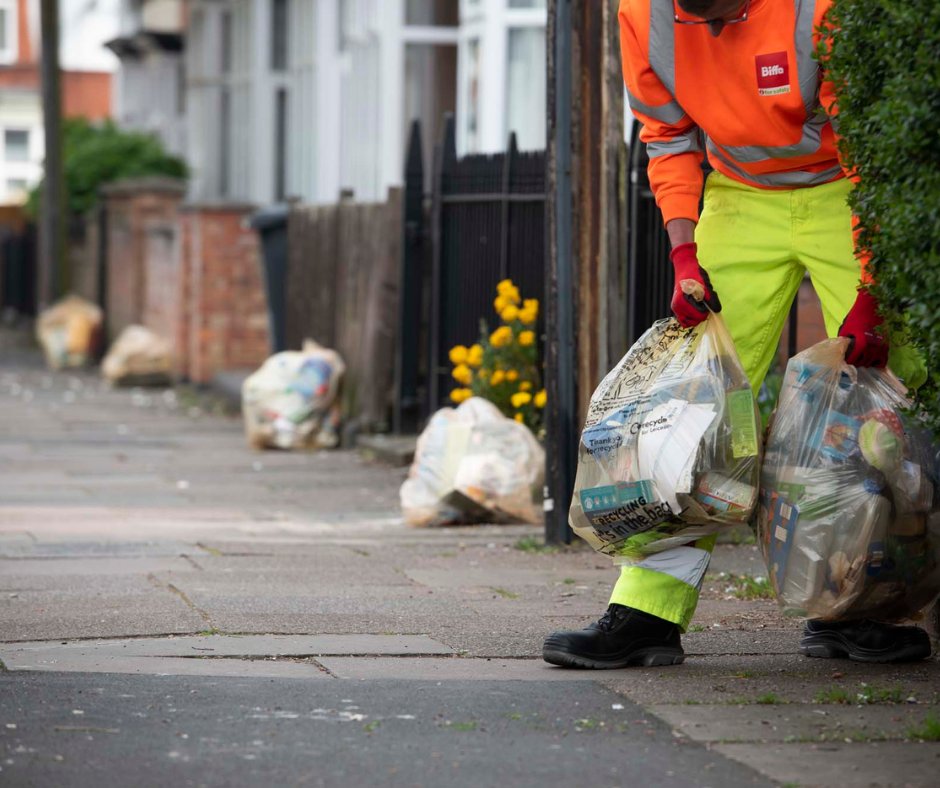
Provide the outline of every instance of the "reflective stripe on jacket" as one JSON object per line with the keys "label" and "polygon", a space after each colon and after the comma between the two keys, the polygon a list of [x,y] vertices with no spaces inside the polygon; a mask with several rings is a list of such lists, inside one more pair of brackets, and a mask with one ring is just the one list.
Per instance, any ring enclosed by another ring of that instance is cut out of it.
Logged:
{"label": "reflective stripe on jacket", "polygon": [[706,152],[711,166],[729,177],[762,189],[800,188],[832,181],[845,176],[838,162],[835,133],[822,105],[829,107],[832,97],[831,85],[823,83],[814,52],[818,42],[817,30],[832,0],[751,0],[747,21],[726,26],[716,38],[706,25],[677,25],[674,15],[693,20],[672,0],[621,0],[619,15],[624,75],[630,107],[643,126],[640,137],[648,147],[650,182],[665,221],[677,218],[697,219],[702,186],[701,162]]}

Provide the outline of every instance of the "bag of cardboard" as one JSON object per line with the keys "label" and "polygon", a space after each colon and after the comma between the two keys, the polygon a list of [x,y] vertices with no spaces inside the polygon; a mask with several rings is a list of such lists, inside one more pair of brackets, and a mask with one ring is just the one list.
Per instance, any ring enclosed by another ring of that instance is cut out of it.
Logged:
{"label": "bag of cardboard", "polygon": [[769,435],[761,482],[759,537],[773,584],[785,613],[827,620],[848,620],[861,618],[900,619],[914,615],[940,594],[940,503],[935,495],[938,473],[933,439],[910,413],[904,385],[887,369],[854,368],[843,360],[848,339],[823,341],[790,360]]}
{"label": "bag of cardboard", "polygon": [[126,328],[112,345],[102,363],[102,372],[105,378],[114,385],[166,385],[171,381],[172,365],[171,349],[169,341],[142,326],[134,325]]}
{"label": "bag of cardboard", "polygon": [[94,304],[75,295],[69,295],[42,312],[37,321],[37,337],[43,350],[47,364],[53,371],[69,367],[80,367],[89,363],[94,359],[99,347],[103,317],[101,309]]}
{"label": "bag of cardboard", "polygon": [[545,456],[540,444],[526,426],[504,416],[495,405],[481,398],[471,398],[456,408],[444,408],[435,413],[419,439],[413,464],[400,492],[401,503],[406,523],[417,526],[480,522],[499,523],[539,522],[540,518],[540,493],[544,477]]}
{"label": "bag of cardboard", "polygon": [[334,407],[345,366],[338,353],[307,339],[302,351],[279,352],[267,359],[259,370],[245,380],[242,389],[242,408],[247,439],[252,448],[300,449],[333,447],[338,444],[337,417]]}
{"label": "bag of cardboard", "polygon": [[599,552],[612,556],[617,563],[627,563],[748,521],[756,505],[760,454],[759,416],[752,391],[720,314],[712,314],[695,328],[682,328],[674,318],[655,323],[598,386],[591,400],[580,443],[576,481],[568,518],[573,530]]}

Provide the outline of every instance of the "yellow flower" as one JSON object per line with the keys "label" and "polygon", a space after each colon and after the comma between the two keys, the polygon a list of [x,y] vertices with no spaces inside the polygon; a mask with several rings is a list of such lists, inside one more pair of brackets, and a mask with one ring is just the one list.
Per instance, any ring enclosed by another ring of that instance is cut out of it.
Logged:
{"label": "yellow flower", "polygon": [[535,340],[535,332],[527,330],[520,333],[519,337],[519,341],[520,345],[525,346],[530,346],[534,344]]}
{"label": "yellow flower", "polygon": [[450,350],[449,355],[450,360],[455,366],[463,364],[467,362],[468,349],[462,345],[457,345]]}
{"label": "yellow flower", "polygon": [[477,373],[477,378],[480,380],[485,382],[489,376],[489,372],[485,369],[479,369]]}
{"label": "yellow flower", "polygon": [[509,323],[517,319],[519,315],[519,311],[517,307],[513,305],[510,305],[505,307],[500,314],[504,322]]}
{"label": "yellow flower", "polygon": [[456,388],[450,392],[450,400],[456,404],[459,404],[472,397],[472,391],[467,388]]}
{"label": "yellow flower", "polygon": [[500,315],[504,309],[512,303],[507,296],[501,295],[495,299],[493,303],[495,311]]}
{"label": "yellow flower", "polygon": [[455,381],[464,385],[467,386],[472,382],[473,374],[470,368],[465,364],[460,364],[453,370],[452,375]]}
{"label": "yellow flower", "polygon": [[547,392],[543,389],[535,395],[534,399],[534,403],[537,408],[544,408],[546,404],[547,400]]}
{"label": "yellow flower", "polygon": [[467,364],[472,367],[479,367],[482,365],[484,352],[482,346],[478,344],[475,344],[468,349]]}
{"label": "yellow flower", "polygon": [[506,373],[506,379],[511,382],[515,382],[519,377],[519,373],[515,370],[511,370]]}
{"label": "yellow flower", "polygon": [[507,278],[507,279],[500,281],[497,285],[497,290],[498,294],[502,296],[506,296],[514,290],[515,288],[512,280]]}
{"label": "yellow flower", "polygon": [[525,392],[529,391],[533,388],[533,384],[529,381],[522,381],[519,386],[519,390]]}
{"label": "yellow flower", "polygon": [[528,325],[534,324],[537,321],[539,313],[539,303],[538,299],[524,299],[523,306],[520,311],[519,318],[522,322]]}
{"label": "yellow flower", "polygon": [[492,333],[490,337],[490,341],[493,346],[498,348],[503,347],[511,343],[513,339],[512,329],[507,326],[502,326]]}
{"label": "yellow flower", "polygon": [[518,305],[521,301],[520,293],[517,287],[513,286],[504,293],[508,299],[514,304]]}
{"label": "yellow flower", "polygon": [[533,398],[531,394],[526,392],[519,392],[511,396],[511,402],[513,406],[518,409],[531,402]]}
{"label": "yellow flower", "polygon": [[496,386],[503,382],[505,378],[505,373],[501,370],[495,370],[492,374],[490,380],[491,386]]}
{"label": "yellow flower", "polygon": [[517,413],[514,417],[515,421],[519,423],[524,423],[524,415],[521,413]]}

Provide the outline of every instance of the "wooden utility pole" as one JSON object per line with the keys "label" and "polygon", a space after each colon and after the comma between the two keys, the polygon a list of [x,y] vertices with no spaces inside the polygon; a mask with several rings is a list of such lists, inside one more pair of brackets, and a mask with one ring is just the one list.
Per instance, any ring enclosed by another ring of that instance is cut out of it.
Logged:
{"label": "wooden utility pole", "polygon": [[68,286],[64,261],[65,205],[62,142],[61,88],[59,64],[59,0],[41,0],[41,72],[45,143],[45,161],[40,212],[39,243],[39,287],[38,298],[40,305],[46,305],[63,295]]}
{"label": "wooden utility pole", "polygon": [[570,541],[567,513],[574,481],[580,429],[593,389],[626,349],[626,155],[623,120],[624,110],[616,0],[548,0],[548,112],[547,333],[547,473],[546,540],[557,543]]}
{"label": "wooden utility pole", "polygon": [[579,260],[578,303],[578,394],[579,414],[584,415],[594,388],[626,351],[626,183],[627,159],[624,138],[624,91],[619,43],[618,0],[589,0],[574,4],[575,72],[573,99],[575,110],[573,147],[574,170],[573,191],[577,256]]}

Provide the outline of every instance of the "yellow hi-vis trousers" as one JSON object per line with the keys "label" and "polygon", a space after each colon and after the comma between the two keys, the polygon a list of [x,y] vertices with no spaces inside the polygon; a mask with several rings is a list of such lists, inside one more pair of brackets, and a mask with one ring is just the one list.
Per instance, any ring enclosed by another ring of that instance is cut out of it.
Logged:
{"label": "yellow hi-vis trousers", "polygon": [[[704,208],[695,233],[699,259],[721,300],[723,316],[756,396],[774,358],[791,303],[807,271],[820,301],[828,335],[834,337],[856,297],[861,272],[854,254],[852,224],[847,199],[853,185],[846,179],[814,187],[789,190],[765,190],[741,184],[715,171],[709,174],[705,188]],[[716,537],[652,555],[641,562],[623,567],[610,601],[634,608],[675,623],[685,632],[693,616]],[[926,365],[911,347],[892,342],[888,366],[914,389],[926,380]]]}

